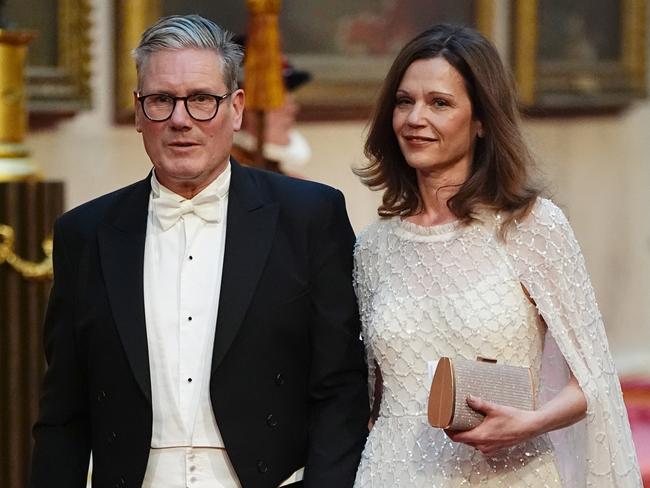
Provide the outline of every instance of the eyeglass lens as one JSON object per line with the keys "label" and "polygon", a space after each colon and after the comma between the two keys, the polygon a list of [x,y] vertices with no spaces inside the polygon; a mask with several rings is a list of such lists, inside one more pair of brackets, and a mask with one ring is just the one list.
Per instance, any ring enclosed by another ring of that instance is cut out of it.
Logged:
{"label": "eyeglass lens", "polygon": [[160,94],[154,94],[143,97],[143,108],[147,117],[155,121],[161,121],[170,117],[174,109],[177,100],[184,100],[186,108],[190,116],[197,120],[208,120],[214,117],[217,112],[221,98],[212,95],[202,94],[192,95],[186,98],[175,98],[168,95]]}

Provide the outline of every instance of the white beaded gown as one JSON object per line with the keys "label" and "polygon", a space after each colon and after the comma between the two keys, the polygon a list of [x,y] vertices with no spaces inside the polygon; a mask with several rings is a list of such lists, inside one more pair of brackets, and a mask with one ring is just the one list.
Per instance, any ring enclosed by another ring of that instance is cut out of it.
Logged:
{"label": "white beaded gown", "polygon": [[[422,487],[615,487],[640,487],[640,476],[619,386],[599,314],[580,250],[562,212],[548,200],[539,199],[530,215],[507,234],[505,243],[496,236],[500,218],[491,214],[482,215],[481,221],[467,226],[454,223],[430,227],[418,226],[396,217],[375,222],[360,234],[355,251],[355,286],[359,302],[369,367],[369,384],[373,398],[375,360],[383,376],[383,393],[379,416],[367,440],[355,481],[355,488]],[[546,398],[562,386],[567,362],[585,392],[589,403],[587,419],[553,440],[546,434],[489,457],[469,446],[449,440],[442,430],[429,427],[426,415],[430,377],[427,363],[443,356],[473,359],[479,356],[498,359],[499,363],[531,367],[538,395]],[[525,296],[524,286],[537,306]]]}

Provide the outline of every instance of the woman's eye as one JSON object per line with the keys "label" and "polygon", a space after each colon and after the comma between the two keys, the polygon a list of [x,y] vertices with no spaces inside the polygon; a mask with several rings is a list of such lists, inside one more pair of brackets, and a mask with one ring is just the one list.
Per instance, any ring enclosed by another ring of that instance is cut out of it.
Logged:
{"label": "woman's eye", "polygon": [[395,103],[396,103],[397,106],[405,105],[411,103],[410,99],[406,98],[397,98]]}
{"label": "woman's eye", "polygon": [[436,107],[445,107],[449,105],[446,100],[442,99],[434,99],[433,101],[433,105]]}

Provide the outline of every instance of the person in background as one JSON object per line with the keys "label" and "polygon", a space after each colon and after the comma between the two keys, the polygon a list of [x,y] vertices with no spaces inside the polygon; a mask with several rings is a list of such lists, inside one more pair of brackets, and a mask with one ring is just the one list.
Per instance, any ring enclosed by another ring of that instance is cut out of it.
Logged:
{"label": "person in background", "polygon": [[[307,141],[301,133],[294,128],[300,108],[293,92],[311,80],[311,74],[307,71],[296,69],[283,55],[282,75],[285,87],[284,104],[280,107],[265,113],[265,141],[264,146],[265,168],[293,176],[298,176],[300,169],[311,159],[311,149]],[[256,118],[254,113],[244,110],[241,130],[235,133],[232,154],[240,163],[256,166],[255,160],[257,147],[256,124]],[[243,36],[236,36],[235,41],[241,45],[245,46],[245,40]],[[245,72],[242,80],[245,88]]]}
{"label": "person in background", "polygon": [[[357,172],[368,187],[385,189],[378,220],[362,232],[356,244],[354,277],[375,402],[379,402],[378,415],[368,438],[356,478],[355,487],[490,487],[641,488],[640,475],[620,385],[583,257],[565,215],[554,203],[542,197],[532,177],[532,160],[520,131],[515,87],[494,46],[474,29],[441,24],[425,31],[406,44],[389,68],[364,147],[369,163]],[[540,407],[532,412],[469,397],[468,406],[486,415],[480,425],[465,432],[448,432],[428,426],[429,363],[443,356],[470,359],[481,357],[531,369]]]}
{"label": "person in background", "polygon": [[246,95],[236,84],[242,53],[229,34],[214,23],[196,15],[164,17],[146,31],[134,52],[139,83],[135,94],[136,126],[154,170],[140,181],[71,210],[57,221],[54,231],[54,282],[44,328],[47,366],[35,435],[30,487],[84,488],[91,450],[93,462],[92,487],[199,488],[277,488],[305,475],[293,485],[316,488],[351,487],[367,433],[368,404],[364,358],[357,307],[351,281],[354,238],[341,192],[326,186],[240,166],[231,156],[233,134],[240,128]]}

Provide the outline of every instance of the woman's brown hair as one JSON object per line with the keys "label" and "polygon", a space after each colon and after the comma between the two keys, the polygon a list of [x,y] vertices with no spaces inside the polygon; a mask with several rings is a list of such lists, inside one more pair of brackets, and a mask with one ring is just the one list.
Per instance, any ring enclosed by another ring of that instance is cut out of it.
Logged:
{"label": "woman's brown hair", "polygon": [[486,38],[471,28],[441,24],[425,31],[406,44],[397,56],[385,79],[371,123],[364,150],[369,162],[367,166],[355,169],[355,173],[372,189],[384,189],[383,201],[377,212],[381,217],[414,215],[421,211],[423,204],[418,188],[415,170],[408,165],[399,147],[392,123],[396,92],[407,68],[416,60],[442,57],[459,72],[463,78],[472,106],[474,119],[481,120],[484,136],[476,139],[469,177],[447,204],[451,212],[465,224],[473,220],[480,206],[503,212],[504,222],[503,232],[516,220],[524,217],[530,211],[540,191],[531,183],[532,160],[519,127],[519,114],[514,83],[510,74],[504,67],[495,48]]}

